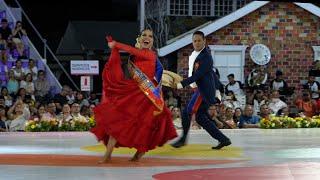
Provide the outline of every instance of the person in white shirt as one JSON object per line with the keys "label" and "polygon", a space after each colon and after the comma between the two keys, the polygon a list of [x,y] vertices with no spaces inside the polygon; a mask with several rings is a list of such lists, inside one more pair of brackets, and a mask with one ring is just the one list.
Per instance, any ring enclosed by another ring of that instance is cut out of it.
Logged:
{"label": "person in white shirt", "polygon": [[226,86],[225,92],[232,91],[236,96],[243,95],[242,89],[243,87],[241,82],[239,81],[235,81],[234,76],[234,74],[230,74],[226,77],[228,77],[229,82]]}
{"label": "person in white shirt", "polygon": [[25,70],[22,68],[22,64],[21,60],[18,59],[16,62],[16,66],[14,67],[13,68],[15,78],[19,81],[22,80],[25,74]]}
{"label": "person in white shirt", "polygon": [[320,96],[319,97],[320,87],[320,83],[316,81],[315,82],[315,77],[313,75],[309,75],[309,77],[308,81],[306,85],[309,89],[311,93],[311,98],[315,100],[318,100]]}
{"label": "person in white shirt", "polygon": [[268,106],[272,112],[272,114],[277,114],[279,110],[284,108],[288,105],[279,98],[280,96],[279,91],[275,90],[272,92],[271,99]]}
{"label": "person in white shirt", "polygon": [[33,59],[29,59],[28,67],[26,68],[25,69],[25,74],[31,73],[33,80],[33,81],[37,80],[37,77],[38,69],[36,65],[34,60]]}

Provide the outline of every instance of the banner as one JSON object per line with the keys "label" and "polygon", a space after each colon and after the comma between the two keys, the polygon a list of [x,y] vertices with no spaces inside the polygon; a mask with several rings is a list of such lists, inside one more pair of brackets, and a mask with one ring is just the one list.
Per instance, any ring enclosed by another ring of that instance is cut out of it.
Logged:
{"label": "banner", "polygon": [[70,63],[71,63],[70,66],[71,74],[74,75],[99,75],[99,61],[95,60],[71,60]]}

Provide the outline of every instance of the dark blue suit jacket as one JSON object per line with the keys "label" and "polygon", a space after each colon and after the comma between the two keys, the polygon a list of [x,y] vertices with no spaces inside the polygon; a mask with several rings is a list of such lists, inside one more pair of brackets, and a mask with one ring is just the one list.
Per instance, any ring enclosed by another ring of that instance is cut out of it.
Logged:
{"label": "dark blue suit jacket", "polygon": [[186,79],[181,82],[182,86],[185,87],[189,85],[194,82],[198,85],[198,89],[204,101],[210,105],[215,104],[216,102],[215,98],[216,90],[216,86],[218,82],[218,79],[216,75],[213,70],[213,60],[211,55],[208,49],[204,48],[197,57],[194,63],[194,70],[193,68],[192,76]]}

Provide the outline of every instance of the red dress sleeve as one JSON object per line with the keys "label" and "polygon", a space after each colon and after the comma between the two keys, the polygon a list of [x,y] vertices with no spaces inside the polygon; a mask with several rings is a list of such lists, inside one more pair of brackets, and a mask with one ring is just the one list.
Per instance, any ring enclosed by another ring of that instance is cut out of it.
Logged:
{"label": "red dress sleeve", "polygon": [[151,60],[156,59],[156,55],[155,52],[152,51],[147,49],[138,49],[128,45],[122,43],[116,42],[115,44],[115,48],[125,51],[139,58],[139,59],[146,60]]}

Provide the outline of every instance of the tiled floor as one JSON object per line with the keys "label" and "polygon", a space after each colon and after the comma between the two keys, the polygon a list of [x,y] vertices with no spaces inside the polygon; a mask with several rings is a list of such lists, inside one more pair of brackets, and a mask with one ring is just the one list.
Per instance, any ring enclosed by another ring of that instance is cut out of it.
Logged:
{"label": "tiled floor", "polygon": [[247,129],[245,130],[224,130],[225,134],[230,137],[233,142],[232,146],[220,151],[210,150],[211,146],[217,144],[203,131],[192,131],[189,140],[189,145],[179,149],[174,149],[167,145],[149,152],[141,162],[137,163],[127,162],[133,151],[126,149],[117,149],[114,154],[114,160],[109,164],[100,165],[96,163],[102,155],[103,147],[97,143],[93,135],[87,132],[45,133],[0,133],[0,180],[12,180],[21,179],[25,180],[62,179],[88,180],[109,179],[157,179],[161,180],[176,179],[219,179],[223,180],[230,179],[253,179],[258,180],[273,179],[286,180],[292,179],[315,180],[320,179],[320,129],[289,129],[277,130]]}

